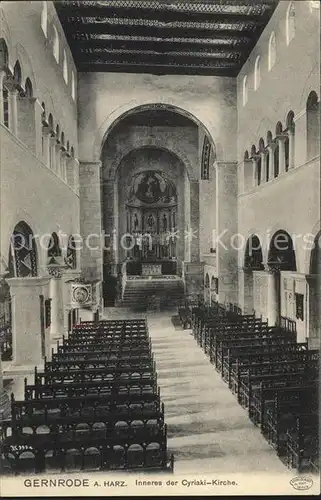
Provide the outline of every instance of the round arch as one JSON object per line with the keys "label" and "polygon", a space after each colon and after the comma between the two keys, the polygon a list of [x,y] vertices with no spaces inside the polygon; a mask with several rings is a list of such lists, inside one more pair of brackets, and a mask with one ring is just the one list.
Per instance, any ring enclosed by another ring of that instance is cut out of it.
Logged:
{"label": "round arch", "polygon": [[263,270],[264,268],[263,259],[263,255],[261,242],[259,238],[256,234],[251,234],[247,240],[245,251],[244,260],[244,268],[250,270]]}
{"label": "round arch", "polygon": [[279,270],[284,271],[297,271],[295,251],[292,238],[288,232],[282,229],[280,229],[274,233],[271,239],[269,247],[268,256],[268,265]]}
{"label": "round arch", "polygon": [[146,138],[142,138],[135,141],[135,147],[128,145],[122,152],[117,155],[112,164],[110,168],[108,169],[109,173],[108,178],[115,181],[116,174],[119,166],[122,161],[131,153],[138,150],[149,148],[156,148],[167,152],[175,156],[179,160],[183,163],[186,169],[190,180],[194,180],[195,176],[193,171],[193,167],[188,157],[175,145],[174,148],[169,148],[165,146],[163,141],[161,141],[154,137],[150,137]]}
{"label": "round arch", "polygon": [[9,273],[10,277],[17,277],[21,278],[30,277],[34,277],[38,275],[38,256],[34,233],[30,226],[23,220],[20,220],[15,226],[11,235],[10,240],[8,261]]}
{"label": "round arch", "polygon": [[130,101],[112,112],[106,118],[102,124],[98,129],[94,138],[93,145],[93,161],[99,161],[101,157],[102,149],[108,135],[111,131],[118,123],[129,115],[145,111],[159,109],[164,109],[180,114],[194,122],[205,131],[212,145],[215,157],[216,157],[216,147],[212,135],[209,131],[209,123],[205,123],[199,119],[194,114],[187,110],[171,103],[153,102],[143,102],[137,105],[137,101]]}

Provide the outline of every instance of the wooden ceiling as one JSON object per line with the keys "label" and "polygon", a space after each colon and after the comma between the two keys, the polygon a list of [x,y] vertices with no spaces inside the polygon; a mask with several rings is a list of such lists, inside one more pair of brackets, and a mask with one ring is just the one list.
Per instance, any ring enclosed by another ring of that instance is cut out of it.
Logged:
{"label": "wooden ceiling", "polygon": [[110,72],[233,76],[237,75],[269,20],[279,1],[276,0],[192,0],[183,2],[178,0],[145,0],[65,1],[60,0],[54,3],[79,71],[88,72]]}

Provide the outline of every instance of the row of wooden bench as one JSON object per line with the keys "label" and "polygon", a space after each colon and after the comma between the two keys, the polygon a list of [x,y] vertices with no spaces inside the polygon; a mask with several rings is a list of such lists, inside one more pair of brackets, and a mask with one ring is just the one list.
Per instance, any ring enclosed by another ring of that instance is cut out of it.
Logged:
{"label": "row of wooden bench", "polygon": [[192,319],[193,335],[237,398],[240,404],[248,410],[250,419],[260,427],[263,434],[276,451],[278,455],[288,467],[315,472],[319,471],[318,435],[319,351],[309,350],[307,343],[297,343],[294,332],[277,327],[271,328],[265,323],[251,316],[223,314],[217,315],[217,309],[210,310],[201,307],[194,309]]}
{"label": "row of wooden bench", "polygon": [[17,401],[11,395],[12,419],[2,424],[2,465],[13,473],[51,470],[106,469],[173,470],[174,458],[167,451],[167,429],[164,420],[164,408],[157,383],[156,367],[153,358],[146,322],[141,320],[79,324],[74,327],[72,334],[59,345],[50,362],[45,360],[44,370],[40,372],[35,368],[34,383],[29,385],[25,379],[25,400]]}

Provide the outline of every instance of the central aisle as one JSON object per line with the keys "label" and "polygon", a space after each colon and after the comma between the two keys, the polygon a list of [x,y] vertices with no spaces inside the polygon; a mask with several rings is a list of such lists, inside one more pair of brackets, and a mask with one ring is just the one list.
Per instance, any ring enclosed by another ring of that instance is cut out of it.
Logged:
{"label": "central aisle", "polygon": [[[175,472],[179,474],[186,473],[208,473],[212,472],[241,473],[267,472],[272,473],[283,473],[291,476],[291,472],[283,465],[257,428],[249,419],[246,411],[242,408],[193,337],[190,330],[184,330],[174,327],[170,317],[176,313],[162,312],[153,312],[146,315],[155,359],[159,386],[161,391],[161,398],[165,405],[165,419],[168,429],[168,450],[175,455]],[[105,317],[144,317],[127,312],[123,309],[118,309],[111,315],[109,310]]]}

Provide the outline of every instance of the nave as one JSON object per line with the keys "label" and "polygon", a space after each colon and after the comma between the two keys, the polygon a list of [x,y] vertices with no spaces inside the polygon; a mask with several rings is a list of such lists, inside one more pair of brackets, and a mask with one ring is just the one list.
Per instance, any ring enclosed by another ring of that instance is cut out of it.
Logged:
{"label": "nave", "polygon": [[294,469],[300,472],[318,473],[318,380],[319,352],[307,349],[307,343],[296,343],[295,333],[283,327],[270,327],[260,319],[225,309],[219,305],[210,307],[200,304],[184,307],[172,312],[147,312],[146,316],[121,309],[108,310],[108,320],[86,321],[74,326],[72,331],[53,351],[51,361],[46,360],[42,372],[35,369],[33,382],[25,380],[24,399],[20,402],[11,394],[11,418],[2,422],[2,470],[6,473],[74,472],[80,470],[174,471],[178,473],[253,473],[292,474]]}

